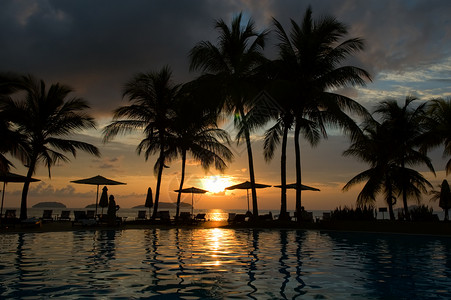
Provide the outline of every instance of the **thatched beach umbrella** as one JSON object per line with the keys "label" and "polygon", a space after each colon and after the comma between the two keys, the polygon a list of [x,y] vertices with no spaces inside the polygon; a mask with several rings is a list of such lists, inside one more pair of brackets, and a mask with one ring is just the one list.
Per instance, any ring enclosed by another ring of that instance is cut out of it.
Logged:
{"label": "thatched beach umbrella", "polygon": [[[245,189],[247,190],[247,200],[248,212],[250,211],[249,204],[249,189],[251,189],[252,188],[251,183],[252,182],[246,181],[245,182],[225,188],[226,190]],[[270,185],[255,183],[255,188],[265,188],[270,187]]]}
{"label": "thatched beach umbrella", "polygon": [[89,178],[71,181],[73,183],[82,184],[97,185],[97,189],[96,204],[95,214],[97,215],[97,210],[99,195],[98,197],[99,191],[99,185],[124,185],[127,183],[124,183],[112,180],[99,175]]}
{"label": "thatched beach umbrella", "polygon": [[193,195],[194,193],[199,194],[203,194],[208,192],[208,191],[194,187],[189,187],[191,188],[187,188],[180,190],[174,190],[174,192],[189,193],[193,194],[192,195],[192,206],[191,213],[193,216]]}
{"label": "thatched beach umbrella", "polygon": [[[28,177],[17,174],[8,172],[8,173],[0,175],[0,182],[4,182],[3,187],[1,204],[0,211],[0,218],[2,215],[3,211],[4,199],[6,184],[10,182],[21,183],[27,182],[27,178]],[[31,182],[41,181],[39,179],[31,178],[30,181]]]}

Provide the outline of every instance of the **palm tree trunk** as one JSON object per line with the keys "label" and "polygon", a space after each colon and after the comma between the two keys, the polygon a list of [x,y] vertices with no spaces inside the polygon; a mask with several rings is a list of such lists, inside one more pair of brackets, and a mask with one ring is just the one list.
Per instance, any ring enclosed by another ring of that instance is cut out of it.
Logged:
{"label": "palm tree trunk", "polygon": [[301,173],[301,160],[300,143],[299,139],[300,133],[300,125],[297,123],[295,127],[295,147],[296,169],[296,207],[297,221],[300,222],[301,220],[301,186],[302,182]]}
{"label": "palm tree trunk", "polygon": [[286,178],[286,159],[287,137],[289,128],[285,125],[284,127],[282,143],[281,152],[281,208],[280,212],[279,219],[284,220],[288,219],[287,211]]}
{"label": "palm tree trunk", "polygon": [[395,220],[395,217],[393,209],[393,200],[392,202],[393,197],[390,193],[388,200],[387,199],[387,203],[389,207],[389,212],[390,220],[393,221]]}
{"label": "palm tree trunk", "polygon": [[152,216],[152,218],[154,221],[157,216],[158,209],[160,190],[161,182],[163,169],[164,167],[164,147],[162,146],[160,150],[160,155],[159,157],[160,163],[158,171],[157,179],[157,183],[155,195],[155,199],[154,208]]}
{"label": "palm tree trunk", "polygon": [[178,195],[177,198],[176,211],[175,220],[178,221],[178,219],[180,211],[181,192],[181,191],[183,188],[185,174],[186,158],[186,150],[183,150],[182,155],[182,163],[181,178]]}
{"label": "palm tree trunk", "polygon": [[[246,123],[244,125],[244,129],[247,149],[248,155],[249,171],[251,186],[252,199],[253,209],[253,216],[256,217],[258,216],[258,206],[256,190],[255,185],[255,179],[253,161],[252,149],[251,145],[250,136],[249,130]],[[244,111],[242,107],[240,107],[240,114],[243,122],[246,122],[245,117]]]}
{"label": "palm tree trunk", "polygon": [[404,159],[401,163],[402,168],[402,172],[403,176],[402,181],[403,187],[402,185],[403,191],[403,203],[405,215],[405,220],[410,220],[410,216],[408,208],[407,199],[407,187],[405,171],[405,164]]}
{"label": "palm tree trunk", "polygon": [[27,197],[29,189],[30,183],[31,178],[34,172],[35,167],[36,163],[36,159],[32,157],[28,170],[27,175],[27,179],[24,184],[22,192],[21,204],[20,213],[20,220],[25,220],[28,218],[27,215]]}

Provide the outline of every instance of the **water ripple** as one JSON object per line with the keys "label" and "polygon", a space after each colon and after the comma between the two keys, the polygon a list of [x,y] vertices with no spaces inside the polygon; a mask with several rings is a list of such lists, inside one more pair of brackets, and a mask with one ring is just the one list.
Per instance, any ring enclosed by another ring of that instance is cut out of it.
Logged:
{"label": "water ripple", "polygon": [[383,299],[387,298],[406,299],[449,299],[451,295],[451,238],[438,237],[284,230],[178,229],[150,229],[140,230],[110,231],[106,230],[42,233],[0,234],[0,298],[31,299],[53,297],[75,299],[87,297],[135,299],[163,296],[179,299],[221,299],[225,298],[242,299]]}

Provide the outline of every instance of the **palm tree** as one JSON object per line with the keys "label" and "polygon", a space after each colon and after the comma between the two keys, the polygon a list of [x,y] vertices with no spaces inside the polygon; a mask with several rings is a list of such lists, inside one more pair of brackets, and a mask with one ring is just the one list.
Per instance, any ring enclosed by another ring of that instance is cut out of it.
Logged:
{"label": "palm tree", "polygon": [[439,200],[439,207],[443,209],[445,213],[444,221],[448,221],[449,219],[448,211],[451,207],[451,190],[449,184],[446,179],[444,179],[439,187],[440,187],[440,191],[436,191],[434,190],[430,192],[433,196],[430,201],[435,201]]}
{"label": "palm tree", "polygon": [[[396,144],[392,139],[391,128],[385,124],[381,124],[373,120],[368,120],[361,136],[359,136],[343,154],[346,156],[354,156],[369,164],[370,168],[360,173],[351,179],[343,188],[344,191],[349,190],[353,185],[367,181],[356,199],[357,206],[361,207],[374,204],[376,196],[380,193],[384,193],[384,198],[389,208],[390,219],[394,220],[393,204],[396,204],[396,198],[404,191],[410,196],[415,197],[419,202],[421,198],[421,193],[426,193],[426,187],[430,187],[430,183],[418,172],[409,168],[401,167],[397,164],[396,149]],[[407,178],[407,180],[402,179]]]}
{"label": "palm tree", "polygon": [[0,173],[8,172],[13,164],[3,155],[8,153],[19,159],[23,158],[23,155],[30,152],[26,150],[25,136],[12,128],[12,124],[9,113],[5,109],[6,102],[8,103],[10,95],[22,88],[21,80],[21,76],[11,73],[1,73],[0,76],[0,139],[2,142],[0,145]]}
{"label": "palm tree", "polygon": [[301,156],[299,139],[301,134],[314,147],[322,137],[327,137],[326,125],[343,128],[354,136],[359,130],[358,126],[344,111],[353,112],[363,116],[367,114],[366,109],[352,99],[332,92],[333,89],[340,88],[350,85],[365,85],[365,79],[370,79],[369,75],[365,70],[352,66],[342,66],[341,63],[354,53],[363,50],[364,44],[363,40],[359,38],[352,38],[339,42],[348,32],[346,26],[332,17],[327,16],[315,21],[312,18],[312,11],[309,6],[300,25],[291,19],[291,30],[288,35],[279,21],[273,19],[279,41],[279,58],[277,63],[279,71],[279,78],[286,81],[286,86],[291,95],[289,101],[291,101],[294,118],[295,133],[296,179],[297,186],[296,193],[296,212],[300,214],[301,204]]}
{"label": "palm tree", "polygon": [[[442,144],[444,145],[443,156],[445,157],[451,155],[451,99],[443,100],[445,99],[433,99],[426,105],[426,131],[421,149],[424,152],[430,149],[438,146]],[[451,158],[446,165],[446,174],[448,175],[451,171]]]}
{"label": "palm tree", "polygon": [[216,123],[217,115],[213,112],[205,111],[205,106],[189,96],[179,98],[174,105],[175,114],[170,127],[171,137],[168,139],[169,147],[165,154],[168,163],[180,155],[182,162],[181,179],[177,199],[176,214],[175,218],[178,219],[180,208],[181,192],[184,182],[187,153],[190,153],[196,161],[200,162],[201,166],[207,171],[213,163],[217,170],[224,171],[227,166],[226,162],[231,162],[233,155],[229,148],[220,142],[230,143],[228,132],[218,128]]}
{"label": "palm tree", "polygon": [[396,177],[396,166],[391,163],[392,144],[388,137],[385,127],[373,119],[368,119],[364,125],[362,133],[350,146],[343,154],[345,156],[353,156],[370,165],[370,168],[360,173],[351,179],[343,188],[344,192],[348,190],[354,185],[366,181],[366,183],[357,198],[356,202],[357,206],[362,207],[366,205],[373,205],[377,194],[383,192],[385,195],[385,200],[388,205],[390,218],[391,220],[395,219],[393,210],[393,206],[396,202],[395,196],[397,187],[394,181]]}
{"label": "palm tree", "polygon": [[168,131],[170,126],[171,120],[174,116],[173,107],[175,99],[179,96],[180,85],[174,85],[171,81],[172,73],[167,65],[157,72],[140,73],[134,76],[125,86],[123,96],[128,98],[131,103],[130,105],[120,107],[115,110],[112,123],[107,126],[103,129],[104,141],[107,142],[119,134],[125,134],[139,130],[143,131],[145,138],[141,141],[137,147],[138,154],[144,153],[146,162],[150,156],[159,152],[158,158],[154,166],[154,173],[157,177],[157,188],[156,186],[154,209],[152,218],[155,218],[158,211],[158,207],[162,174],[166,161],[165,152],[169,146],[167,140],[169,135]]}
{"label": "palm tree", "polygon": [[[407,170],[407,165],[412,166],[420,164],[424,164],[435,174],[430,158],[418,149],[424,141],[425,125],[425,103],[421,104],[416,107],[412,107],[412,103],[417,99],[411,96],[407,96],[403,107],[399,106],[397,100],[386,100],[380,103],[375,111],[381,118],[389,133],[393,151],[393,162],[403,170]],[[401,178],[403,182],[402,195],[405,218],[410,220],[407,202],[409,191],[409,178],[407,174],[401,174]]]}
{"label": "palm tree", "polygon": [[[73,90],[69,87],[58,83],[51,85],[47,90],[44,81],[38,80],[30,75],[22,77],[22,82],[25,92],[25,97],[18,100],[8,98],[3,109],[8,112],[10,119],[25,137],[29,151],[24,158],[24,164],[28,169],[26,177],[30,180],[39,163],[44,163],[48,169],[49,177],[51,177],[51,167],[61,161],[68,162],[69,158],[63,152],[69,152],[75,157],[78,149],[97,156],[100,155],[98,148],[88,143],[70,139],[63,139],[81,129],[95,128],[95,123],[92,117],[84,112],[89,107],[86,101],[80,98],[67,98]],[[24,183],[22,194],[20,219],[27,219],[27,198],[30,182],[29,180]]]}
{"label": "palm tree", "polygon": [[220,107],[224,107],[225,111],[234,113],[236,124],[244,128],[244,133],[248,157],[250,182],[252,186],[253,215],[258,216],[258,208],[251,142],[249,129],[246,122],[246,113],[250,108],[251,100],[257,95],[256,70],[265,60],[262,51],[265,45],[265,41],[268,31],[256,32],[254,23],[251,18],[243,27],[241,13],[233,19],[230,27],[222,20],[218,20],[215,25],[220,35],[217,46],[207,41],[199,42],[190,52],[190,70],[201,70],[202,74],[198,79],[211,92],[210,97],[217,99]]}

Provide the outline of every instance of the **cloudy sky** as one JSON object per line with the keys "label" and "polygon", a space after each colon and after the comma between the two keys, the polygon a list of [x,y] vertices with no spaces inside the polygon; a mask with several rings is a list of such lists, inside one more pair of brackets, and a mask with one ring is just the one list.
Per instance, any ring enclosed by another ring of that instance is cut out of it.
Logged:
{"label": "cloudy sky", "polygon": [[[71,184],[70,181],[100,174],[120,181],[127,182],[127,186],[109,187],[121,206],[126,207],[142,204],[148,186],[155,188],[155,179],[152,172],[154,157],[147,162],[134,152],[140,136],[124,137],[102,145],[100,130],[111,121],[112,110],[127,103],[122,99],[122,87],[135,73],[158,70],[168,64],[173,71],[174,82],[181,84],[199,75],[188,71],[188,52],[198,42],[204,40],[215,42],[217,35],[213,27],[215,19],[223,19],[228,25],[232,18],[242,11],[246,18],[253,18],[259,30],[270,28],[273,16],[288,29],[291,18],[299,23],[308,5],[312,2],[313,16],[332,15],[349,26],[349,37],[363,37],[366,41],[366,49],[352,60],[353,64],[364,68],[370,72],[373,79],[366,87],[344,91],[370,110],[382,99],[393,98],[402,101],[408,95],[414,95],[423,101],[436,97],[451,97],[451,25],[449,17],[451,2],[435,0],[422,1],[370,0],[317,1],[267,0],[218,1],[206,0],[166,1],[72,0],[2,0],[0,4],[0,70],[32,74],[49,84],[59,82],[73,86],[75,96],[86,98],[91,106],[91,113],[97,120],[99,130],[80,133],[79,138],[97,145],[101,149],[102,157],[96,158],[81,154],[69,164],[56,166],[52,170],[52,179],[48,178],[45,168],[41,167],[35,176],[43,181],[32,184],[29,199],[30,205],[43,201],[60,201],[71,207],[80,207],[93,202],[95,187]],[[340,205],[354,205],[358,187],[346,193],[341,192],[344,183],[367,167],[351,158],[344,158],[340,155],[349,145],[347,139],[337,134],[333,134],[314,149],[303,143],[303,183],[321,188],[321,192],[305,192],[303,198],[306,209],[332,209]],[[258,183],[279,184],[279,161],[277,155],[272,163],[265,164],[262,154],[261,134],[257,133],[252,137]],[[207,194],[196,198],[196,208],[246,208],[245,191],[236,191],[232,193]],[[222,178],[216,177],[217,181],[239,182],[247,179],[247,160],[244,147],[232,144],[235,159]],[[164,174],[161,201],[175,201],[180,171],[180,161],[174,161]],[[203,172],[195,163],[189,161],[186,186],[208,187],[207,179],[213,182],[216,171]],[[280,206],[279,189],[269,188],[258,192],[260,208],[277,210]],[[431,153],[438,176],[424,173],[435,186],[444,178],[441,148]],[[21,185],[9,184],[7,190],[7,206],[16,206],[19,202]],[[294,182],[294,154],[290,142],[288,180]],[[270,35],[265,53],[271,58],[275,53],[275,37]],[[289,208],[294,209],[294,191],[289,193]],[[16,173],[26,173],[17,162]],[[429,197],[425,196],[424,202],[429,205]],[[382,199],[377,204],[383,206]]]}

